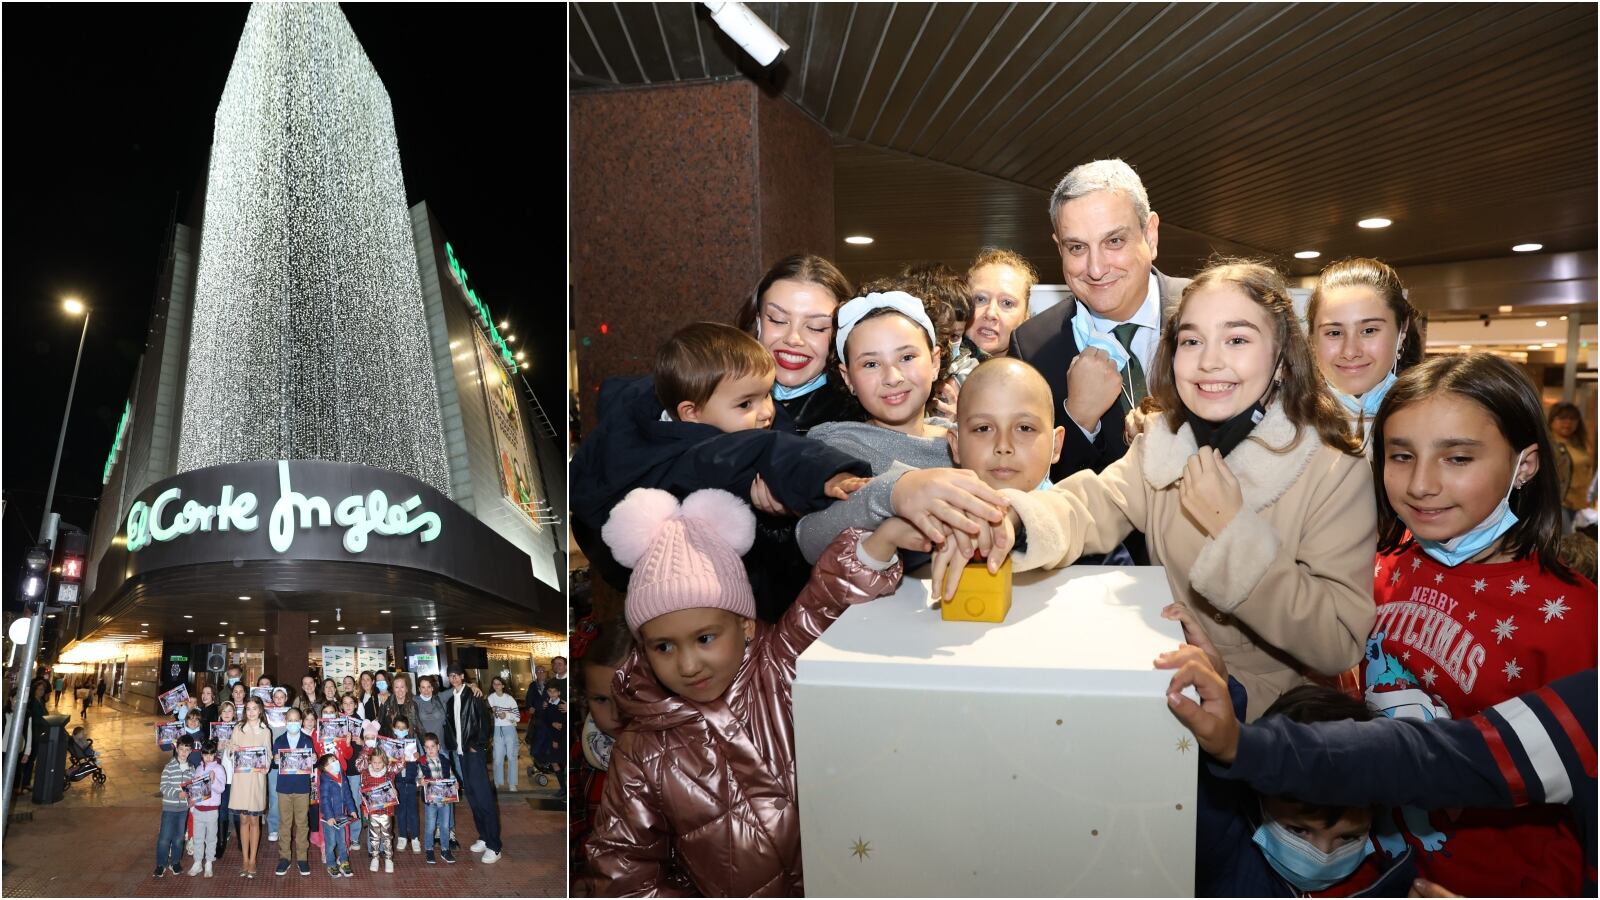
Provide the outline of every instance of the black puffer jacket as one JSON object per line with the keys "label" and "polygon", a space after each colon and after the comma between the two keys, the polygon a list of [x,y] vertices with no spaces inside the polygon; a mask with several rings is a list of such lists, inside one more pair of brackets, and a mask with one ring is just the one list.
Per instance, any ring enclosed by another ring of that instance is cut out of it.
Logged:
{"label": "black puffer jacket", "polygon": [[[724,433],[710,425],[661,419],[664,409],[656,397],[652,378],[612,378],[601,386],[598,426],[575,453],[570,466],[570,497],[573,535],[597,572],[619,590],[626,590],[629,571],[615,562],[599,534],[611,511],[631,490],[642,487],[661,488],[681,499],[696,489],[719,488],[747,500],[751,483],[759,473],[779,502],[799,516],[825,507],[832,501],[822,492],[827,479],[841,472],[870,477],[871,467],[857,458],[798,435],[771,429]],[[759,559],[747,554],[747,569]]]}

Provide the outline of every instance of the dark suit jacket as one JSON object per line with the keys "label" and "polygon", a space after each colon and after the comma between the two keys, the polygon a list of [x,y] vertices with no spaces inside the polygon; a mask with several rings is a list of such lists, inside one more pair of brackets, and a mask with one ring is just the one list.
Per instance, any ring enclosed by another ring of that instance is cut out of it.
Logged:
{"label": "dark suit jacket", "polygon": [[[1102,416],[1100,432],[1092,443],[1065,411],[1067,369],[1079,351],[1072,332],[1071,319],[1076,310],[1076,300],[1070,296],[1026,322],[1012,333],[1011,355],[1034,366],[1050,385],[1055,405],[1056,424],[1064,427],[1065,438],[1060,458],[1051,470],[1051,481],[1059,481],[1082,469],[1099,470],[1124,455],[1127,448],[1123,435],[1123,415],[1116,403]],[[1176,305],[1190,279],[1170,278],[1155,269],[1161,301],[1162,322]]]}

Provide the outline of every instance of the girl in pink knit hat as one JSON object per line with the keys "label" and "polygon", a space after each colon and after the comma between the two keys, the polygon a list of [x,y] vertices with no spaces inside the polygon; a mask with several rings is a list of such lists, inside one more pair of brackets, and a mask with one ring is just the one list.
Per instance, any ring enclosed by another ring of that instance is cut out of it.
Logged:
{"label": "girl in pink knit hat", "polygon": [[740,558],[754,540],[755,518],[746,503],[720,489],[693,492],[680,504],[670,493],[636,488],[613,511],[601,533],[618,561],[632,568],[625,615],[636,644],[613,680],[613,699],[626,724],[613,750],[605,791],[589,841],[594,893],[607,896],[693,893],[704,896],[800,896],[803,892],[792,731],[791,688],[797,657],[850,605],[894,592],[903,574],[896,548],[928,550],[926,539],[904,520],[889,518],[875,532],[847,529],[823,553],[803,591],[776,626],[757,622],[751,588]]}

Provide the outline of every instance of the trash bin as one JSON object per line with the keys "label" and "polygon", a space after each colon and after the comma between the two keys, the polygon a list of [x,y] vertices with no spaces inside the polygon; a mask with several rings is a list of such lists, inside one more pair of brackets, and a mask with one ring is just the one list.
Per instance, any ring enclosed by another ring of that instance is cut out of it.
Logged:
{"label": "trash bin", "polygon": [[35,767],[32,800],[35,805],[51,804],[60,801],[64,793],[68,735],[66,731],[69,715],[48,715],[43,718],[45,729],[43,734],[35,736]]}

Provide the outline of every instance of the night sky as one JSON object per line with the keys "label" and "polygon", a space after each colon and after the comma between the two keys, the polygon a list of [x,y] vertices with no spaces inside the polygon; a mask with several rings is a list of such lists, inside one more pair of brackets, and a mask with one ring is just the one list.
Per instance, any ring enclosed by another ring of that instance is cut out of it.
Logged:
{"label": "night sky", "polygon": [[[7,5],[4,10],[3,173],[3,413],[4,577],[6,605],[13,603],[21,552],[36,535],[81,324],[60,311],[63,297],[79,296],[93,308],[54,506],[65,522],[90,530],[106,459],[145,344],[168,221],[200,225],[195,199],[204,182],[214,115],[248,10],[247,5]],[[498,319],[507,319],[532,365],[525,373],[557,429],[565,428],[565,269],[565,9],[561,6],[358,4],[343,8],[392,101],[409,206],[426,199],[471,274],[473,286]]]}

